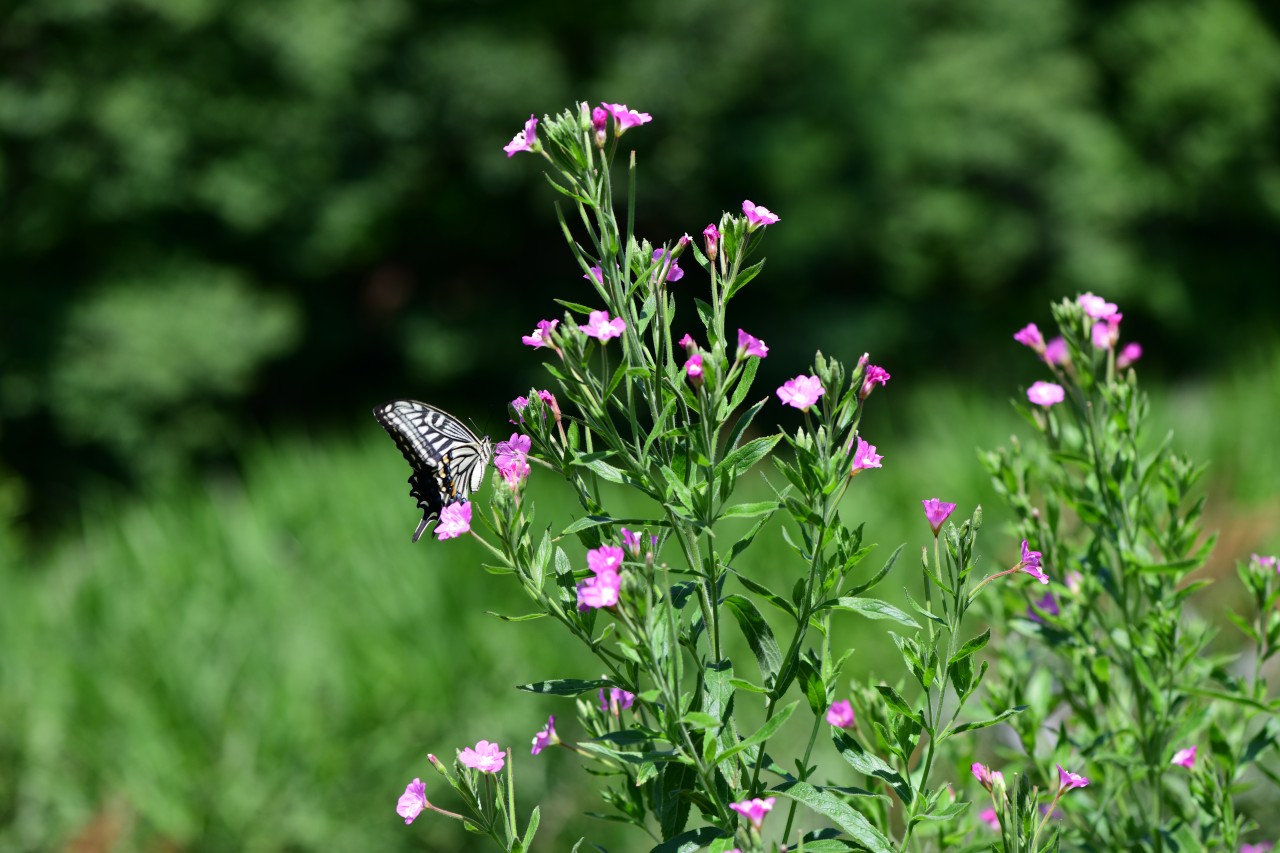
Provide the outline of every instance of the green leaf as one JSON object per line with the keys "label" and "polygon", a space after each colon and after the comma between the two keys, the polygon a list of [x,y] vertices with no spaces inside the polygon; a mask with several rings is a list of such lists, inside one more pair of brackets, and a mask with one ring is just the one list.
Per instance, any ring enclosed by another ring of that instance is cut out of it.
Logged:
{"label": "green leaf", "polygon": [[734,616],[759,664],[762,678],[766,685],[770,685],[774,682],[782,663],[781,651],[770,627],[751,600],[739,594],[728,594],[722,599]]}
{"label": "green leaf", "polygon": [[720,719],[707,713],[699,711],[690,711],[685,714],[683,718],[684,722],[698,729],[714,730],[719,728],[722,724]]}
{"label": "green leaf", "polygon": [[[586,462],[580,461],[590,457],[582,457],[573,461],[574,465],[585,467],[604,479],[616,483],[622,483],[626,482],[623,472],[619,469],[598,458],[592,458]],[[590,455],[594,457],[595,453]]]}
{"label": "green leaf", "polygon": [[723,519],[732,518],[749,518],[769,514],[777,510],[781,505],[776,501],[761,501],[734,505],[727,508],[719,515]]}
{"label": "green leaf", "polygon": [[610,681],[602,679],[585,680],[577,679],[554,679],[516,686],[518,690],[534,693],[567,696],[575,696],[605,687],[613,686]]}
{"label": "green leaf", "polygon": [[876,686],[876,690],[880,693],[888,706],[901,715],[920,723],[919,716],[906,702],[900,694],[892,687],[888,685],[882,684]]}
{"label": "green leaf", "polygon": [[774,434],[749,441],[727,455],[716,467],[716,476],[724,472],[731,471],[735,476],[748,470],[770,452],[781,439],[781,434]]}
{"label": "green leaf", "polygon": [[909,782],[888,764],[872,753],[868,752],[856,738],[841,730],[835,730],[832,735],[834,744],[844,760],[857,772],[880,779],[890,785],[904,804],[910,805],[914,798],[914,793]]}
{"label": "green leaf", "polygon": [[[655,782],[654,793],[654,806],[663,838],[669,839],[666,843],[675,845],[665,848],[667,850],[684,850],[679,839],[686,836],[679,835],[687,822],[690,806],[690,802],[684,792],[693,787],[696,777],[696,772],[694,768],[679,762],[667,763]],[[655,850],[663,849],[663,845],[659,845]]]}
{"label": "green leaf", "polygon": [[743,287],[756,277],[762,270],[766,260],[762,260],[757,263],[740,271],[729,285],[725,293],[724,297],[725,303]]}
{"label": "green leaf", "polygon": [[862,815],[842,800],[805,782],[795,781],[774,788],[771,792],[802,803],[815,812],[831,820],[852,838],[872,853],[894,853],[894,848],[890,841],[882,834]]}
{"label": "green leaf", "polygon": [[540,807],[535,805],[530,815],[529,822],[525,833],[521,841],[523,848],[527,851],[531,849],[531,845],[540,824]]}
{"label": "green leaf", "polygon": [[1014,708],[1005,710],[995,717],[987,720],[965,723],[955,727],[948,732],[946,736],[957,735],[966,732],[988,727],[1001,722],[1011,716],[1027,709],[1027,705],[1021,705]]}
{"label": "green leaf", "polygon": [[594,527],[611,524],[615,524],[619,520],[606,516],[592,515],[588,515],[573,522],[561,532],[560,537],[571,535]]}
{"label": "green leaf", "polygon": [[919,629],[920,625],[909,615],[897,608],[879,599],[855,597],[841,597],[823,602],[817,609],[816,613],[826,609],[841,610],[858,613],[866,618],[874,620],[887,619],[895,621],[906,626]]}
{"label": "green leaf", "polygon": [[506,622],[521,622],[530,621],[545,617],[547,614],[544,612],[531,613],[520,616],[509,616],[493,611],[485,611],[485,613]]}
{"label": "green leaf", "polygon": [[947,665],[953,665],[959,661],[974,654],[986,646],[991,636],[991,632],[989,628],[982,634],[971,639],[962,646],[952,657]]}
{"label": "green leaf", "polygon": [[787,613],[794,619],[798,619],[798,615],[792,603],[788,600],[778,595],[766,587],[743,574],[731,569],[735,577],[749,590],[761,596],[775,606]]}
{"label": "green leaf", "polygon": [[588,317],[593,309],[584,305],[556,298],[553,301],[570,310]]}
{"label": "green leaf", "polygon": [[731,837],[729,833],[724,830],[710,826],[706,826],[684,832],[652,848],[650,853],[694,853],[717,839]]}

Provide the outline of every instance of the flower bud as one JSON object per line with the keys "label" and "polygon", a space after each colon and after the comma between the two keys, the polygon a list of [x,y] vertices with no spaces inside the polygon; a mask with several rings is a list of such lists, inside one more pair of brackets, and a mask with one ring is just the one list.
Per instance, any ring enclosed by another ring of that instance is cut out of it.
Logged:
{"label": "flower bud", "polygon": [[707,226],[703,231],[705,249],[708,260],[713,262],[717,259],[721,236],[719,231],[714,223]]}
{"label": "flower bud", "polygon": [[603,107],[596,107],[591,113],[591,124],[594,130],[595,145],[599,148],[603,148],[607,137],[606,128],[609,114]]}

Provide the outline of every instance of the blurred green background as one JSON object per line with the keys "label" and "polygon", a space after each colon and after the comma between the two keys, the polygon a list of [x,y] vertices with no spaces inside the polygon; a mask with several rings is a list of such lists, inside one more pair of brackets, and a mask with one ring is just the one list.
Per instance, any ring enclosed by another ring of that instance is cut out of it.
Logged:
{"label": "blurred green background", "polygon": [[[1209,572],[1223,576],[1240,554],[1280,547],[1280,452],[1275,442],[1280,385],[1280,7],[1262,0],[973,0],[557,3],[304,0],[12,0],[0,9],[0,849],[13,850],[471,850],[442,818],[406,829],[392,809],[407,780],[432,777],[424,760],[487,737],[521,749],[549,712],[571,717],[570,706],[507,689],[525,680],[597,673],[541,622],[502,624],[482,611],[522,612],[503,579],[484,575],[467,543],[408,545],[415,518],[401,459],[367,413],[392,395],[434,400],[504,437],[506,401],[542,381],[538,357],[518,342],[562,298],[588,298],[559,235],[538,159],[500,151],[530,113],[556,112],[577,100],[625,102],[656,117],[625,140],[639,152],[639,233],[658,242],[701,228],[748,197],[783,216],[766,241],[769,270],[736,301],[733,320],[769,342],[760,395],[807,367],[814,345],[848,361],[867,350],[894,375],[864,422],[887,467],[859,479],[847,513],[887,548],[922,545],[918,499],[935,495],[988,509],[990,554],[1011,548],[974,453],[1019,429],[1005,401],[1038,373],[1011,333],[1030,320],[1048,327],[1048,302],[1089,289],[1121,304],[1126,339],[1140,339],[1158,421],[1198,458],[1211,458],[1210,525],[1224,535]],[[571,759],[518,760],[525,801],[542,800],[546,850],[617,835],[579,813],[600,807]],[[562,523],[574,509],[569,497],[546,483],[533,485],[542,524]],[[753,563],[764,574],[793,572],[782,549],[763,548]]]}

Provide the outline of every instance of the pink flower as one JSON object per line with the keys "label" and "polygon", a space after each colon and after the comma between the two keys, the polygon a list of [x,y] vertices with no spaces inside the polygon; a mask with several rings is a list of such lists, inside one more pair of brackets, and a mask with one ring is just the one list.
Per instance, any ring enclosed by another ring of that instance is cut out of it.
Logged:
{"label": "pink flower", "polygon": [[775,391],[782,402],[804,411],[814,404],[825,392],[820,380],[816,375],[810,376],[801,375],[789,380]]}
{"label": "pink flower", "polygon": [[979,763],[975,763],[971,765],[971,771],[977,780],[989,791],[997,781],[1002,784],[1004,783],[1002,773],[998,771],[991,771],[990,768]]}
{"label": "pink flower", "polygon": [[605,545],[587,552],[588,569],[598,574],[605,572],[616,572],[621,568],[624,557],[624,553],[621,547]]}
{"label": "pink flower", "polygon": [[1046,591],[1043,597],[1033,601],[1031,606],[1027,610],[1027,616],[1030,620],[1044,625],[1044,620],[1040,613],[1056,616],[1060,615],[1060,609],[1056,597],[1052,591]]}
{"label": "pink flower", "polygon": [[625,549],[634,557],[638,557],[640,553],[641,547],[639,536],[634,532],[624,527],[620,530]]}
{"label": "pink flower", "polygon": [[547,723],[542,729],[535,734],[532,740],[532,744],[531,755],[537,755],[551,744],[559,742],[555,728],[555,716],[549,716]]}
{"label": "pink flower", "polygon": [[612,712],[614,716],[618,716],[621,710],[631,709],[635,698],[634,694],[617,687],[611,687],[607,699],[603,687],[599,692],[600,711]]}
{"label": "pink flower", "polygon": [[1049,341],[1046,345],[1043,355],[1045,362],[1051,365],[1062,365],[1069,362],[1069,350],[1064,338],[1059,336]]}
{"label": "pink flower", "polygon": [[870,394],[877,383],[883,387],[891,377],[889,373],[883,368],[875,365],[868,365],[865,370],[863,382],[859,395],[861,399],[865,400]]}
{"label": "pink flower", "polygon": [[718,250],[721,236],[714,222],[705,228],[702,233],[704,237],[704,243],[708,259],[714,261],[718,254]]}
{"label": "pink flower", "polygon": [[749,226],[748,230],[752,231],[759,227],[774,224],[780,221],[780,217],[762,206],[758,206],[749,200],[744,200],[742,208],[748,220]]}
{"label": "pink flower", "polygon": [[678,345],[683,347],[691,353],[696,347],[696,343],[687,332],[678,342]]}
{"label": "pink flower", "polygon": [[533,152],[539,150],[536,129],[538,121],[535,115],[531,114],[530,118],[526,123],[523,130],[517,133],[509,144],[503,148],[509,158],[516,153],[524,151]]}
{"label": "pink flower", "polygon": [[1094,325],[1091,330],[1091,339],[1095,348],[1102,349],[1109,349],[1117,343],[1119,338],[1119,325],[1123,317],[1121,313],[1115,313]]}
{"label": "pink flower", "polygon": [[1015,341],[1029,347],[1038,352],[1043,352],[1045,345],[1044,339],[1036,324],[1031,323],[1026,326],[1013,335]]}
{"label": "pink flower", "polygon": [[851,471],[851,477],[860,470],[870,468],[880,468],[883,457],[876,453],[876,447],[867,443],[863,438],[858,437],[856,450],[853,457]]}
{"label": "pink flower", "polygon": [[439,519],[434,531],[437,538],[441,541],[460,536],[470,531],[470,526],[472,518],[472,506],[470,502],[457,502],[444,507],[441,511]]}
{"label": "pink flower", "polygon": [[1245,844],[1241,846],[1240,853],[1268,853],[1273,850],[1274,846],[1272,842],[1263,841],[1255,844]]}
{"label": "pink flower", "polygon": [[467,748],[461,751],[458,756],[459,762],[465,766],[487,773],[496,773],[503,768],[505,761],[505,754],[497,744],[481,739],[474,748]]}
{"label": "pink flower", "polygon": [[522,342],[524,345],[536,348],[550,346],[551,334],[560,321],[552,319],[539,321],[534,331],[529,336],[522,336]]}
{"label": "pink flower", "polygon": [[1087,786],[1090,783],[1088,779],[1079,774],[1072,773],[1063,769],[1061,765],[1056,765],[1059,773],[1060,781],[1060,793],[1064,793],[1074,788]]}
{"label": "pink flower", "polygon": [[826,714],[826,720],[829,724],[838,728],[847,728],[853,725],[855,720],[855,716],[850,700],[839,700],[832,703]]}
{"label": "pink flower", "polygon": [[521,422],[523,422],[522,412],[529,406],[529,398],[522,396],[518,396],[511,401],[509,405],[517,414],[521,416]]}
{"label": "pink flower", "polygon": [[768,347],[764,342],[739,328],[738,331],[738,358],[745,356],[763,358],[768,356]]}
{"label": "pink flower", "polygon": [[597,145],[603,147],[606,137],[606,124],[609,113],[601,107],[597,107],[592,110],[592,124]]}
{"label": "pink flower", "polygon": [[1065,391],[1062,386],[1049,382],[1037,381],[1026,391],[1028,400],[1035,404],[1047,407],[1063,402],[1065,398]]}
{"label": "pink flower", "polygon": [[645,124],[652,120],[652,115],[631,110],[625,105],[604,103],[601,105],[612,114],[615,122],[615,136],[619,137],[629,128]]}
{"label": "pink flower", "polygon": [[526,460],[521,459],[515,461],[508,467],[498,469],[500,474],[509,487],[514,491],[519,489],[531,473],[531,467]]}
{"label": "pink flower", "polygon": [[1192,769],[1196,760],[1197,746],[1193,746],[1180,750],[1174,754],[1170,764],[1179,765],[1187,769]]}
{"label": "pink flower", "polygon": [[1079,296],[1077,301],[1083,308],[1086,315],[1093,319],[1106,319],[1113,315],[1117,312],[1117,305],[1107,302],[1101,297],[1096,296],[1090,292]]}
{"label": "pink flower", "polygon": [[608,311],[591,311],[588,324],[580,327],[587,336],[596,338],[603,344],[610,339],[621,335],[626,326],[625,321],[620,318],[610,319]]}
{"label": "pink flower", "polygon": [[419,778],[415,778],[407,787],[398,801],[396,810],[399,815],[404,818],[406,824],[411,824],[422,811],[429,806],[425,791],[425,785]]}
{"label": "pink flower", "polygon": [[1143,353],[1143,348],[1138,342],[1130,342],[1125,345],[1117,357],[1116,364],[1117,368],[1123,370],[1141,358]]}
{"label": "pink flower", "polygon": [[747,818],[755,829],[759,830],[767,813],[771,811],[776,801],[776,797],[769,797],[764,799],[758,798],[749,799],[738,803],[731,803],[730,807]]}
{"label": "pink flower", "polygon": [[1252,559],[1257,565],[1259,569],[1273,568],[1280,572],[1280,559],[1276,556],[1261,556],[1255,553],[1251,555]]}
{"label": "pink flower", "polygon": [[1071,592],[1075,594],[1079,594],[1083,581],[1083,577],[1081,573],[1077,571],[1071,571],[1066,575],[1065,580],[1066,585]]}
{"label": "pink flower", "polygon": [[494,464],[500,471],[517,462],[522,462],[526,459],[531,446],[530,436],[513,433],[509,440],[498,442],[494,449]]}
{"label": "pink flower", "polygon": [[1000,829],[1000,823],[995,808],[988,807],[978,814],[980,820],[992,829],[996,830]]}
{"label": "pink flower", "polygon": [[701,354],[695,353],[689,357],[685,364],[684,368],[689,377],[694,380],[700,380],[703,375],[703,359]]}
{"label": "pink flower", "polygon": [[[669,282],[678,282],[684,275],[684,271],[678,266],[678,260],[673,258],[667,271],[664,279]],[[660,248],[653,251],[652,260],[659,263],[665,256],[665,251]],[[660,263],[659,270],[663,269]]]}
{"label": "pink flower", "polygon": [[605,608],[614,606],[618,603],[620,587],[620,575],[615,571],[606,571],[585,579],[577,585],[578,605],[578,610],[583,611],[594,608]]}
{"label": "pink flower", "polygon": [[594,282],[599,285],[603,285],[602,268],[599,266],[593,266],[589,268],[588,273],[583,275],[583,278]]}
{"label": "pink flower", "polygon": [[1021,559],[1016,568],[1020,571],[1025,572],[1038,580],[1043,584],[1048,584],[1049,580],[1047,575],[1041,570],[1041,552],[1029,550],[1027,541],[1023,540],[1021,544]]}
{"label": "pink flower", "polygon": [[935,498],[922,501],[927,520],[936,539],[943,524],[956,507],[956,503],[948,503]]}

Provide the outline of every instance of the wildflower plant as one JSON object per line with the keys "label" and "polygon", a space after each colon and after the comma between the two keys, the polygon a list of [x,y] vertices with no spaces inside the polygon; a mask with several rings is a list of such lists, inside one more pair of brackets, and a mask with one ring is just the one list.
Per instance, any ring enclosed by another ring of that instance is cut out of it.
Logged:
{"label": "wildflower plant", "polygon": [[[1022,543],[989,568],[978,556],[981,507],[952,523],[956,503],[924,499],[918,595],[901,608],[870,594],[887,579],[904,588],[902,546],[873,564],[862,526],[844,516],[849,489],[872,487],[885,459],[859,430],[863,414],[892,378],[866,354],[849,364],[816,352],[812,364],[787,367],[788,380],[773,391],[754,388],[769,333],[730,322],[731,301],[764,267],[754,252],[784,217],[749,200],[700,231],[655,243],[634,234],[636,154],[625,158],[625,215],[614,209],[619,141],[653,119],[622,104],[581,105],[552,118],[531,118],[504,151],[539,158],[556,193],[560,226],[584,284],[560,317],[542,320],[521,341],[549,372],[548,386],[513,399],[508,415],[519,431],[497,447],[488,507],[449,513],[437,538],[470,534],[487,549],[489,570],[518,582],[534,606],[528,618],[549,618],[598,660],[597,670],[527,683],[521,690],[564,698],[567,709],[541,727],[531,718],[532,756],[513,755],[486,741],[460,752],[452,769],[430,759],[464,804],[465,815],[439,810],[416,778],[398,805],[407,821],[426,809],[461,820],[508,851],[529,851],[540,820],[535,807],[523,823],[515,807],[514,766],[556,746],[575,752],[588,771],[609,781],[602,794],[614,817],[650,837],[656,852],[691,851],[990,849],[998,837],[1005,850],[1049,850],[1063,841],[1058,811],[1101,787],[1078,772],[1086,761],[1103,768],[1107,796],[1169,771],[1173,744],[1186,749],[1198,730],[1186,704],[1211,698],[1189,690],[1176,702],[1169,679],[1175,665],[1206,666],[1204,633],[1179,646],[1177,607],[1187,595],[1163,584],[1204,557],[1193,513],[1171,509],[1194,481],[1195,470],[1166,455],[1156,476],[1166,498],[1160,519],[1105,514],[1127,499],[1148,500],[1131,478],[1138,464],[1113,416],[1103,422],[1128,467],[1111,468],[1123,482],[1088,491],[1086,478],[1033,486],[1035,468],[1019,453],[991,454],[987,461],[1022,514]],[[1085,590],[1114,594],[1125,618],[1145,619],[1149,635],[1101,638],[1116,662],[1095,664],[1081,640],[1061,651],[1090,674],[1046,685],[1022,653],[989,654],[993,631],[1055,639],[1090,608],[1063,590],[1065,566],[1080,566]],[[1136,419],[1139,397],[1085,371],[1096,321],[1112,354],[1120,322],[1063,307],[1066,356],[1054,355],[1038,330],[1018,333],[1052,370],[1059,390],[1038,393],[1026,415],[1053,441],[1064,441],[1063,400],[1097,393]],[[902,658],[895,683],[847,682],[848,651],[832,647],[836,619],[862,620],[883,627]],[[1000,772],[987,770],[966,794],[980,733],[1004,722],[1016,731],[1021,752],[1008,766],[1019,777],[1008,792]],[[530,477],[559,477],[576,497],[582,513],[566,527],[550,528],[524,494]],[[745,554],[767,536],[779,536],[790,549],[791,589],[775,591],[746,569]],[[1079,559],[1060,508],[1071,498],[1100,527]],[[1126,712],[1141,698],[1144,729],[1115,730],[1109,703],[1122,680]],[[1221,811],[1248,755],[1238,750],[1205,797]],[[1243,711],[1205,738],[1235,744],[1257,728]],[[1141,741],[1144,759],[1121,776],[1113,752],[1123,738]],[[645,511],[624,514],[608,506],[619,488],[641,495]],[[743,480],[763,470],[768,499],[743,500]],[[677,289],[694,290],[694,316],[677,315]],[[1049,711],[1069,706],[1084,718],[1051,727]],[[1133,820],[1118,825],[1106,840],[1144,837]],[[1046,585],[1058,597],[1040,599],[1028,620],[1026,597]],[[1034,513],[1031,494],[1054,494],[1052,510]],[[1100,526],[1119,517],[1128,527],[1108,539]],[[1276,646],[1273,628],[1254,622],[1250,629]],[[796,755],[775,753],[777,743],[804,743]],[[1265,695],[1253,687],[1246,708],[1263,708]],[[1004,685],[986,686],[991,657]],[[1125,576],[1114,556],[1142,564]],[[791,430],[769,426],[780,418],[800,422]]]}

